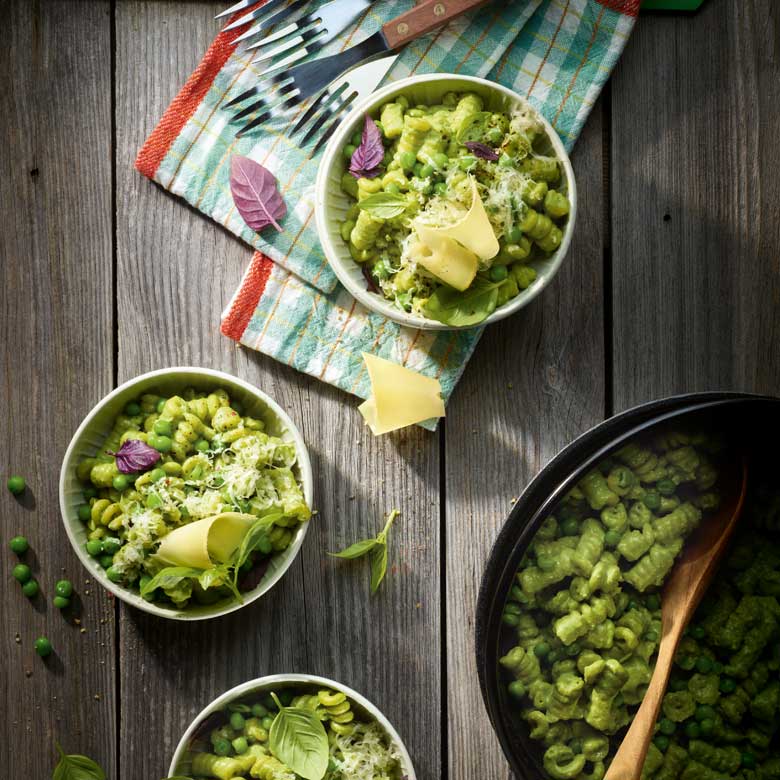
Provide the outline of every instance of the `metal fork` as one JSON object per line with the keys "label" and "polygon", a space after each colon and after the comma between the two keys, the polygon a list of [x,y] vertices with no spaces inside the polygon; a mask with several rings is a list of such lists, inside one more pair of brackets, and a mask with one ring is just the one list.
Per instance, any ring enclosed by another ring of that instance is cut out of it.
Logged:
{"label": "metal fork", "polygon": [[[488,0],[425,0],[417,6],[387,23],[378,31],[358,44],[337,54],[289,67],[292,63],[289,58],[285,62],[263,76],[260,82],[229,102],[225,107],[231,107],[257,95],[265,95],[276,86],[275,103],[262,96],[233,119],[240,120],[252,114],[258,114],[237,135],[242,135],[318,93],[339,77],[361,64],[384,56],[469,10],[485,4]],[[345,94],[337,88],[326,91],[307,112],[307,121],[317,114],[317,110],[338,107]]]}

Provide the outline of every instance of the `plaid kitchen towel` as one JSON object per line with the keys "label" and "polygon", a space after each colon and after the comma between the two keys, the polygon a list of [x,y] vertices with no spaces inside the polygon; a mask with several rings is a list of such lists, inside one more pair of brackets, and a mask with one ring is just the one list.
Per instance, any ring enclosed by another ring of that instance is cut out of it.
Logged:
{"label": "plaid kitchen towel", "polygon": [[[370,386],[360,353],[370,352],[439,379],[445,400],[449,398],[483,330],[451,332],[421,331],[402,327],[363,308],[339,285],[318,244],[313,217],[313,186],[319,158],[311,156],[311,147],[302,150],[288,136],[290,123],[265,126],[260,134],[235,138],[240,125],[228,123],[232,112],[220,108],[259,78],[246,49],[229,44],[240,30],[219,34],[140,152],[136,163],[138,170],[219,222],[257,249],[238,290],[223,313],[222,333],[237,341],[362,398],[369,396]],[[387,81],[427,72],[447,72],[483,76],[518,91],[546,116],[570,149],[629,37],[641,0],[496,0],[480,11],[457,19],[442,30],[407,45],[388,75]],[[247,227],[234,207],[229,185],[230,158],[238,153],[259,161],[276,175],[289,209],[282,234],[267,230],[260,236]],[[328,48],[339,51],[371,34],[386,21],[412,6],[412,0],[380,0]]]}

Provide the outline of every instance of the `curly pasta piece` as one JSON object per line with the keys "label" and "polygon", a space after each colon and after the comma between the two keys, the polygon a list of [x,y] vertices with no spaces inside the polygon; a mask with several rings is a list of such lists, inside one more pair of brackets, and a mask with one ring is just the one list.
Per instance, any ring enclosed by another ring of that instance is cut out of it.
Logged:
{"label": "curly pasta piece", "polygon": [[605,535],[601,525],[596,519],[588,518],[582,522],[580,537],[572,561],[576,572],[585,578],[590,576],[596,563],[601,556],[604,549],[604,539]]}
{"label": "curly pasta piece", "polygon": [[653,529],[656,539],[663,544],[668,544],[690,533],[698,524],[702,515],[701,510],[689,503],[684,503],[668,514],[656,519],[653,524]]}
{"label": "curly pasta piece", "polygon": [[318,700],[324,709],[328,719],[331,730],[337,734],[344,735],[352,733],[353,729],[354,713],[351,709],[351,705],[345,694],[341,692],[334,692],[325,690],[318,692]]}
{"label": "curly pasta piece", "polygon": [[700,740],[690,740],[688,749],[691,758],[710,768],[719,772],[731,774],[737,771],[741,763],[740,751],[734,747],[719,748]]}
{"label": "curly pasta piece", "polygon": [[384,220],[375,217],[365,210],[361,210],[355,225],[350,234],[350,242],[357,250],[370,250],[374,245],[384,224]]}
{"label": "curly pasta piece", "polygon": [[548,708],[549,720],[570,720],[579,716],[578,706],[585,686],[584,680],[571,672],[564,672],[556,676]]}
{"label": "curly pasta piece", "polygon": [[642,771],[641,780],[645,780],[650,777],[662,766],[664,758],[664,754],[651,742],[648,749]]}
{"label": "curly pasta piece", "polygon": [[246,770],[244,763],[233,757],[223,757],[207,753],[197,753],[193,756],[192,769],[193,774],[221,780],[232,780]]}
{"label": "curly pasta piece", "polygon": [[546,772],[555,780],[571,780],[579,775],[585,769],[586,757],[582,754],[574,754],[570,747],[563,745],[553,745],[545,751],[543,759],[543,765]]}
{"label": "curly pasta piece", "polygon": [[696,701],[689,691],[677,691],[675,692],[667,692],[664,697],[662,705],[662,713],[669,719],[675,722],[680,723],[692,717],[696,709]]}
{"label": "curly pasta piece", "polygon": [[628,679],[628,673],[620,663],[612,658],[606,661],[604,669],[595,684],[592,692],[590,704],[585,720],[589,725],[606,733],[614,733],[614,723],[612,713],[612,705],[620,690]]}
{"label": "curly pasta piece", "polygon": [[654,543],[650,549],[631,569],[624,573],[624,579],[639,591],[643,591],[652,586],[660,586],[674,563],[676,557],[682,548],[682,539],[668,545],[664,545],[658,542]]}
{"label": "curly pasta piece", "polygon": [[251,777],[261,780],[296,780],[296,775],[277,759],[270,755],[260,755],[256,759],[250,770]]}
{"label": "curly pasta piece", "polygon": [[650,523],[646,523],[641,530],[632,530],[625,533],[621,538],[616,550],[627,560],[632,562],[637,560],[643,556],[652,546],[656,538],[653,528]]}
{"label": "curly pasta piece", "polygon": [[389,139],[394,139],[400,137],[404,126],[404,110],[402,105],[398,103],[388,103],[383,106],[380,113],[380,120],[384,129],[385,136]]}
{"label": "curly pasta piece", "polygon": [[586,498],[592,509],[598,511],[607,506],[616,506],[619,502],[619,496],[611,490],[605,478],[598,470],[594,470],[585,475],[579,483],[579,486]]}
{"label": "curly pasta piece", "polygon": [[570,645],[575,641],[588,633],[596,626],[602,623],[615,613],[615,602],[608,594],[591,598],[589,602],[580,605],[578,610],[562,616],[553,622],[553,631],[564,645]]}
{"label": "curly pasta piece", "polygon": [[640,481],[647,483],[656,482],[667,475],[667,470],[658,456],[649,449],[632,442],[615,453],[615,457],[629,466]]}

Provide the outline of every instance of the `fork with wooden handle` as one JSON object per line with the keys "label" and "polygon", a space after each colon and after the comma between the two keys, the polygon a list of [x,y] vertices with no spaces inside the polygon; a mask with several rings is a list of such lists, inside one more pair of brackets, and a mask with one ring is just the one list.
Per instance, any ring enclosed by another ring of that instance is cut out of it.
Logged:
{"label": "fork with wooden handle", "polygon": [[639,780],[660,707],[665,693],[675,653],[683,632],[707,588],[726,549],[732,532],[741,513],[747,489],[747,463],[744,456],[727,489],[727,497],[717,514],[698,527],[686,546],[664,587],[662,597],[662,635],[654,671],[647,691],[633,721],[607,771],[604,780]]}

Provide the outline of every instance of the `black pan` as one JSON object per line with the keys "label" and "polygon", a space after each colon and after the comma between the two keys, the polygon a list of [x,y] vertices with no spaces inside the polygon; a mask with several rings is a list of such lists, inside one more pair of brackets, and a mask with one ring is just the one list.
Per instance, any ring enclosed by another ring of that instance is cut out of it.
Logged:
{"label": "black pan", "polygon": [[599,424],[576,439],[547,464],[531,482],[515,504],[491,551],[482,580],[477,606],[476,627],[476,645],[477,665],[482,694],[492,725],[515,775],[523,780],[541,780],[546,776],[541,768],[541,745],[529,738],[526,724],[518,717],[516,704],[510,702],[497,660],[505,651],[502,642],[506,636],[501,618],[509,590],[523,554],[541,524],[560,500],[583,475],[613,451],[640,434],[647,434],[651,429],[673,423],[721,432],[747,445],[746,437],[751,430],[757,438],[773,437],[780,423],[780,399],[774,397],[722,392],[710,392],[675,396],[637,406]]}

